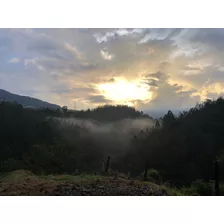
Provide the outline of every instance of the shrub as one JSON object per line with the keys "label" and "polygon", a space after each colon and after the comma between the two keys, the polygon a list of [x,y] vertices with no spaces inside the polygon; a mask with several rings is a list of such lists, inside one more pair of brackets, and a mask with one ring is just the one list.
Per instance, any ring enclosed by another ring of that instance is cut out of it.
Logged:
{"label": "shrub", "polygon": [[220,184],[220,196],[224,196],[224,184]]}
{"label": "shrub", "polygon": [[181,188],[180,191],[183,195],[188,196],[200,196],[200,194],[198,193],[196,188],[192,187],[189,188],[185,187],[183,188]]}
{"label": "shrub", "polygon": [[191,189],[198,193],[199,195],[204,196],[210,196],[214,195],[214,183],[213,181],[205,182],[201,179],[199,179],[191,183]]}
{"label": "shrub", "polygon": [[[155,183],[160,184],[162,182],[162,178],[161,175],[158,170],[153,169],[149,169],[147,172],[147,180],[152,182]],[[141,175],[142,178],[144,175],[144,171]]]}

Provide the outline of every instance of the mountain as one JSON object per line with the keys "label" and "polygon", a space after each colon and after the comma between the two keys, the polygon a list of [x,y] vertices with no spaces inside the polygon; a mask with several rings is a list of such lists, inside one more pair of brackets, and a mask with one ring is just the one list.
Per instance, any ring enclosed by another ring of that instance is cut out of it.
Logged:
{"label": "mountain", "polygon": [[58,105],[49,103],[38,99],[27,96],[23,96],[11,93],[5,90],[1,89],[0,90],[0,101],[3,100],[5,100],[11,102],[17,102],[17,103],[22,105],[23,107],[27,107],[31,108],[31,107],[36,109],[45,108],[55,109],[59,109],[62,108]]}

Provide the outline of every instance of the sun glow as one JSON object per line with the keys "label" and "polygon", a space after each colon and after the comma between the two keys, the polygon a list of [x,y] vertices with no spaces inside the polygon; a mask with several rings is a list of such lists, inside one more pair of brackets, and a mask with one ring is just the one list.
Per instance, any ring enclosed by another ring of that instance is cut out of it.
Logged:
{"label": "sun glow", "polygon": [[97,85],[97,88],[100,92],[103,95],[108,99],[114,101],[115,103],[128,105],[129,106],[134,106],[135,102],[139,100],[146,101],[150,101],[152,98],[152,92],[150,92],[149,86],[145,84],[141,83],[141,80],[128,81],[128,80],[118,78],[120,79],[114,79],[116,80],[112,83],[105,83]]}

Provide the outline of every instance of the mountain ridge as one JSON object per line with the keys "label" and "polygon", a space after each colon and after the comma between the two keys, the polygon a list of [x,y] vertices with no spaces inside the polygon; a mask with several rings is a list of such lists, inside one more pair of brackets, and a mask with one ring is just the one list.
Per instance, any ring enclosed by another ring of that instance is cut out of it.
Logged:
{"label": "mountain ridge", "polygon": [[0,89],[0,101],[5,100],[11,102],[15,102],[22,105],[24,107],[32,107],[36,109],[44,108],[55,109],[60,109],[61,107],[59,105],[50,103],[45,101],[43,101],[39,99],[28,96],[25,96],[17,94],[12,93],[3,89]]}

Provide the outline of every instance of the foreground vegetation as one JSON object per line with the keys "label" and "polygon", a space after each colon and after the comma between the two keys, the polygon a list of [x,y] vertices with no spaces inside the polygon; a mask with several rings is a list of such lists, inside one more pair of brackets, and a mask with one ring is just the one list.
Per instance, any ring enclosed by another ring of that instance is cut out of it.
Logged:
{"label": "foreground vegetation", "polygon": [[90,195],[98,196],[96,195],[103,196],[127,196],[125,195],[133,196],[137,195],[142,196],[153,195],[158,196],[167,195],[171,195],[168,189],[164,186],[159,186],[155,184],[146,182],[142,182],[138,180],[130,180],[126,178],[117,176],[89,175],[79,175],[75,176],[69,175],[55,175],[37,176],[28,171],[20,170],[4,175],[0,180],[0,195],[21,195],[44,196],[92,196]]}
{"label": "foreground vegetation", "polygon": [[[39,176],[35,175],[29,171],[21,170],[17,170],[0,176],[0,196],[8,195],[17,196],[27,195],[34,196],[98,196],[146,196],[205,196],[214,195],[214,184],[212,183],[206,184],[199,180],[192,183],[190,187],[186,187],[180,188],[172,187],[167,183],[155,183],[155,181],[143,180],[141,177],[137,179],[131,179],[123,174],[118,174],[117,176],[109,174],[93,175],[84,174],[80,175],[70,175],[66,174],[56,175],[43,175]],[[224,195],[224,185],[221,185],[221,195]]]}
{"label": "foreground vegetation", "polygon": [[[36,179],[42,183],[49,182],[55,183],[57,178],[61,176],[75,179],[80,178],[80,173],[87,173],[92,177],[102,179],[106,177],[98,174],[105,170],[105,162],[110,155],[110,168],[115,173],[122,173],[128,177],[128,182],[141,176],[160,187],[165,188],[168,195],[214,195],[215,161],[218,161],[220,171],[218,175],[220,182],[224,182],[224,168],[223,164],[224,146],[224,100],[220,98],[214,101],[209,100],[191,109],[176,116],[170,111],[161,119],[155,120],[141,112],[127,106],[106,106],[84,111],[69,111],[65,107],[62,112],[58,110],[28,110],[15,103],[1,102],[0,107],[0,170],[3,176],[16,170],[29,170]],[[99,125],[126,119],[150,119],[155,126],[150,129],[140,131],[133,136],[129,136],[129,144],[122,142],[126,135],[122,135],[119,144],[115,142],[119,137],[117,133],[111,132],[94,134],[87,128],[64,120],[69,119],[92,119]],[[223,186],[221,185],[219,194],[223,194]],[[9,183],[5,178],[2,184]]]}

